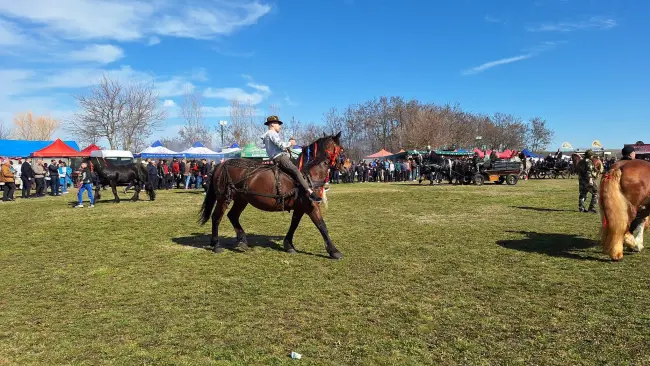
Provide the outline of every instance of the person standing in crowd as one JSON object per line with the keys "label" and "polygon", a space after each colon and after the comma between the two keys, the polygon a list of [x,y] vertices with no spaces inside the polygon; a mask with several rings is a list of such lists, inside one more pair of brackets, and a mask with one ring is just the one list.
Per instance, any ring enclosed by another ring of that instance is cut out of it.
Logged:
{"label": "person standing in crowd", "polygon": [[173,182],[175,182],[177,188],[180,188],[181,177],[180,172],[181,174],[180,165],[177,158],[174,158],[172,163],[171,170],[173,178]]}
{"label": "person standing in crowd", "polygon": [[[585,212],[596,213],[596,207],[598,199],[598,184],[597,180],[598,174],[597,170],[592,160],[593,154],[591,150],[587,150],[584,154],[584,159],[580,160],[578,168],[579,176],[579,212]],[[591,193],[591,199],[589,209],[585,209],[584,204],[588,194]]]}
{"label": "person standing in crowd", "polygon": [[58,164],[55,160],[51,160],[51,164],[48,167],[48,172],[50,179],[51,190],[51,194],[52,196],[56,196],[60,195],[58,191],[59,187],[59,177]]}
{"label": "person standing in crowd", "polygon": [[628,145],[629,146],[624,146],[624,148],[622,150],[622,159],[620,160],[634,160],[636,155],[635,151],[634,151],[633,147]]}
{"label": "person standing in crowd", "polygon": [[207,159],[202,159],[199,166],[199,179],[201,179],[197,181],[197,184],[196,189],[202,189],[203,187],[203,183],[207,177],[210,167],[206,160]]}
{"label": "person standing in crowd", "polygon": [[68,173],[68,169],[66,163],[62,161],[60,161],[58,170],[59,174],[59,182],[61,189],[61,193],[64,194],[68,194],[67,187],[67,180],[69,175]]}
{"label": "person standing in crowd", "polygon": [[[155,190],[155,189],[158,185],[158,170],[155,164],[155,161],[151,160],[147,166],[148,180],[148,184],[151,190]],[[152,202],[156,198],[151,198]]]}
{"label": "person standing in crowd", "polygon": [[184,183],[186,175],[185,176],[186,163],[186,159],[184,159],[179,162],[179,179],[177,183],[177,188],[181,189],[180,188],[180,185]]}
{"label": "person standing in crowd", "polygon": [[46,171],[42,160],[38,160],[33,168],[34,176],[36,187],[36,197],[44,197],[46,190],[45,181],[45,177]]}
{"label": "person standing in crowd", "polygon": [[182,169],[185,182],[185,186],[184,184],[185,189],[189,189],[191,181],[192,175],[192,163],[185,160],[184,163],[183,169]]}
{"label": "person standing in crowd", "polygon": [[89,208],[94,208],[93,186],[93,173],[85,161],[81,165],[81,169],[79,179],[79,188],[77,197],[78,199],[78,205],[75,206],[75,208],[83,208],[83,192],[86,191],[90,202]]}
{"label": "person standing in crowd", "polygon": [[35,177],[34,172],[31,165],[31,158],[26,158],[21,167],[22,188],[22,192],[21,197],[24,198],[30,198],[31,192],[32,181]]}
{"label": "person standing in crowd", "polygon": [[12,162],[6,159],[2,164],[0,172],[0,182],[4,182],[3,191],[3,195],[2,202],[14,201],[15,183],[15,176],[12,165]]}

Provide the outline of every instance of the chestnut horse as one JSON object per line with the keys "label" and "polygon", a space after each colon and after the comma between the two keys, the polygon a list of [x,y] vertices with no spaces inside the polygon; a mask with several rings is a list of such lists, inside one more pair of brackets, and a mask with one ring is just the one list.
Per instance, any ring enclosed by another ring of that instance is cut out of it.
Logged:
{"label": "chestnut horse", "polygon": [[[234,204],[227,215],[236,232],[238,245],[244,250],[248,248],[245,232],[239,221],[239,217],[249,203],[260,210],[280,212],[293,210],[291,225],[283,241],[284,249],[289,253],[296,253],[293,243],[293,237],[303,215],[307,214],[319,230],[325,242],[327,252],[331,258],[340,259],[342,255],[332,242],[318,205],[309,200],[306,194],[290,176],[282,172],[275,166],[247,159],[230,159],[219,165],[214,171],[201,209],[199,222],[204,225],[212,216],[212,229],[211,244],[215,253],[224,251],[218,240],[218,228],[223,215],[232,200]],[[303,146],[299,162],[299,169],[305,176],[316,193],[323,196],[323,189],[329,168],[338,169],[337,158],[341,150],[340,131],[337,135],[323,137],[308,146]]]}
{"label": "chestnut horse", "polygon": [[650,162],[640,160],[618,161],[603,177],[601,183],[600,202],[602,226],[601,231],[601,241],[604,253],[608,254],[612,260],[620,260],[623,256],[623,245],[635,251],[643,250],[643,236],[646,219],[650,213]]}

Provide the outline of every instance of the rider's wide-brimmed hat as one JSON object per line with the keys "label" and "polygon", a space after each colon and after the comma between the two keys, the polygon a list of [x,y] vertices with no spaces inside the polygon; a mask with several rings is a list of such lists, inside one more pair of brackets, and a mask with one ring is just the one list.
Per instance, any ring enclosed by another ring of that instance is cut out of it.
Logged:
{"label": "rider's wide-brimmed hat", "polygon": [[592,157],[593,155],[593,154],[592,150],[586,150],[584,154],[585,157],[588,158]]}
{"label": "rider's wide-brimmed hat", "polygon": [[268,126],[269,125],[273,123],[276,123],[282,125],[283,123],[278,117],[273,115],[274,116],[269,116],[264,124]]}

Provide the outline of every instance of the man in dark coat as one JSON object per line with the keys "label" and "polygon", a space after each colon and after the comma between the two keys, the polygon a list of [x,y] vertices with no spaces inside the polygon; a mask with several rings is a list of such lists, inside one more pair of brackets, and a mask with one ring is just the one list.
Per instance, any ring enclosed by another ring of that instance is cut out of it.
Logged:
{"label": "man in dark coat", "polygon": [[[149,189],[151,190],[155,190],[158,186],[158,169],[155,164],[155,160],[154,162],[153,160],[148,163],[147,168],[148,181]],[[152,201],[156,198],[151,198]]]}
{"label": "man in dark coat", "polygon": [[634,160],[636,154],[632,146],[628,145],[629,146],[625,146],[622,150],[622,159],[620,160]]}
{"label": "man in dark coat", "polygon": [[22,188],[22,192],[21,197],[24,198],[30,198],[31,192],[32,181],[35,177],[34,171],[31,166],[31,158],[26,158],[21,167]]}
{"label": "man in dark coat", "polygon": [[58,191],[59,189],[59,178],[58,165],[56,161],[57,160],[52,160],[50,165],[48,167],[48,171],[50,179],[51,193],[52,196],[56,196],[60,195]]}

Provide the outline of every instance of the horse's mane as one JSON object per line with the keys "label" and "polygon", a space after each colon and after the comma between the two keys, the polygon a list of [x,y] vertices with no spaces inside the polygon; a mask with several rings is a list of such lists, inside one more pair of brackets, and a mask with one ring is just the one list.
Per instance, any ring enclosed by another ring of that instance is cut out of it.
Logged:
{"label": "horse's mane", "polygon": [[329,156],[326,152],[326,147],[327,143],[334,140],[334,136],[326,136],[320,138],[308,145],[302,147],[302,151],[300,156],[303,160],[303,169],[308,169],[316,165],[321,163],[329,158]]}

